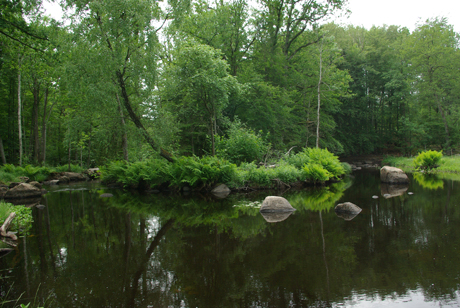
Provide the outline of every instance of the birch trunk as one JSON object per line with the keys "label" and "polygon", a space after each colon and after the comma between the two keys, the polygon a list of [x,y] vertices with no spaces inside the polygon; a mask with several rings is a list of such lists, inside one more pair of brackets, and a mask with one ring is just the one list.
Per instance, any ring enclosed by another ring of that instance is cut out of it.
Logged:
{"label": "birch trunk", "polygon": [[316,148],[319,148],[319,140],[320,120],[320,116],[321,96],[321,92],[322,72],[322,53],[323,43],[321,43],[319,54],[320,65],[319,66],[319,77],[317,90],[318,98],[317,115],[317,119],[316,138]]}
{"label": "birch trunk", "polygon": [[18,128],[19,148],[19,166],[22,166],[23,153],[22,134],[21,113],[22,106],[21,105],[21,63],[22,59],[20,53],[18,56]]}

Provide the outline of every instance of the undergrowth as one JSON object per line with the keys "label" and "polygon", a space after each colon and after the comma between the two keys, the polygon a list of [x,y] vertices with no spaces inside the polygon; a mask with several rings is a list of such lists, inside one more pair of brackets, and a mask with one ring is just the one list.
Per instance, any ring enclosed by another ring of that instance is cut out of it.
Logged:
{"label": "undergrowth", "polygon": [[101,177],[104,182],[117,182],[126,187],[138,187],[144,184],[151,188],[165,185],[178,189],[185,186],[200,189],[207,189],[219,183],[223,183],[232,188],[251,186],[272,186],[281,181],[286,184],[303,181],[313,184],[323,184],[329,180],[338,179],[351,170],[348,165],[341,164],[336,156],[324,149],[305,149],[299,153],[288,156],[282,159],[275,165],[268,167],[257,165],[253,162],[244,162],[237,166],[224,158],[207,156],[200,158],[195,156],[189,157],[181,157],[171,164],[164,160],[154,159],[130,163],[119,161],[112,162],[101,168]]}
{"label": "undergrowth", "polygon": [[[11,164],[6,164],[0,167],[0,183],[7,184],[13,182],[19,182],[21,177],[27,177],[31,181],[36,181],[41,182],[46,180],[51,173],[56,172],[67,172],[69,169],[68,165],[59,166],[57,167],[35,166],[30,165],[20,166],[15,166]],[[70,171],[80,173],[84,170],[78,165],[70,165]]]}
{"label": "undergrowth", "polygon": [[9,213],[15,212],[16,216],[15,217],[10,225],[10,230],[21,233],[26,232],[31,228],[33,220],[32,215],[32,209],[21,205],[14,205],[10,203],[7,203],[2,200],[0,202],[0,227],[4,223],[5,219],[11,214]]}

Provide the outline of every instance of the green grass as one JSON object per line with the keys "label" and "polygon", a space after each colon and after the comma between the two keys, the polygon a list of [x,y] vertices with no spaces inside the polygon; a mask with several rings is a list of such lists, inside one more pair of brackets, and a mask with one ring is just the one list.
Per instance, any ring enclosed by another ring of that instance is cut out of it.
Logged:
{"label": "green grass", "polygon": [[[0,184],[5,184],[7,185],[13,182],[20,182],[20,177],[27,177],[31,181],[36,181],[40,182],[45,181],[48,177],[50,173],[55,172],[68,172],[68,165],[53,167],[38,166],[26,165],[21,167],[10,164],[7,164],[0,167]],[[71,172],[81,173],[84,170],[78,165],[70,165]]]}
{"label": "green grass", "polygon": [[[430,173],[435,174],[444,179],[460,180],[460,156],[443,156],[441,160],[440,166],[436,168],[431,170]],[[417,171],[414,165],[414,158],[398,157],[387,157],[383,160],[382,164],[396,167],[401,169],[405,172],[409,172],[412,173]]]}

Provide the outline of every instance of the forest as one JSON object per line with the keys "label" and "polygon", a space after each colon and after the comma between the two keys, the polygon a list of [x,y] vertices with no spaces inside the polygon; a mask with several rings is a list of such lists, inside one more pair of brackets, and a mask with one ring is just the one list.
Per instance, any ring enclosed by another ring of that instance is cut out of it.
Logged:
{"label": "forest", "polygon": [[0,6],[0,163],[18,165],[28,164],[54,166],[70,163],[90,168],[121,160],[133,162],[161,156],[171,161],[173,157],[219,155],[231,158],[240,138],[244,138],[248,161],[261,160],[310,147],[319,147],[341,156],[368,154],[396,154],[410,156],[427,149],[442,150],[444,154],[455,154],[459,151],[460,131],[459,124],[460,70],[459,36],[445,18],[438,17],[417,25],[414,31],[395,25],[367,28],[334,24],[330,18],[339,13],[346,13],[346,0],[259,0],[252,2],[241,0],[214,1],[193,0],[65,0],[60,3],[65,13],[61,22],[47,16],[40,0],[3,0]]}

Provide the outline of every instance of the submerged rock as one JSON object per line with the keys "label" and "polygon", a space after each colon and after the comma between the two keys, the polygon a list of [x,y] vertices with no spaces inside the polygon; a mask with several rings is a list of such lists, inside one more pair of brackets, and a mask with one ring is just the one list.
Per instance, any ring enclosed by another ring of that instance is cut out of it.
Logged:
{"label": "submerged rock", "polygon": [[341,203],[336,206],[335,209],[336,215],[348,221],[351,220],[359,214],[362,210],[360,207],[350,202],[344,202],[346,203]]}
{"label": "submerged rock", "polygon": [[401,169],[393,167],[387,166],[385,166],[380,169],[380,174],[381,182],[385,183],[394,184],[405,184],[409,183],[409,179],[408,177]]}
{"label": "submerged rock", "polygon": [[262,213],[274,213],[291,212],[295,211],[295,210],[285,198],[277,196],[267,196],[263,202],[261,206],[260,211]]}

